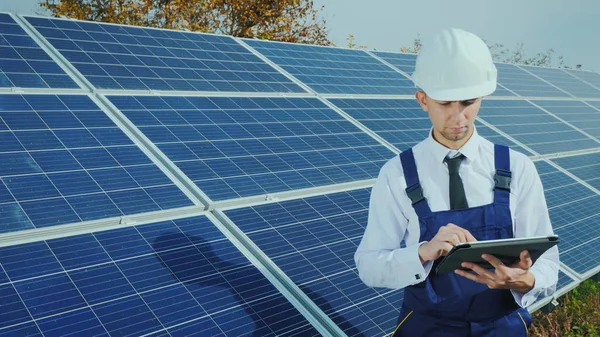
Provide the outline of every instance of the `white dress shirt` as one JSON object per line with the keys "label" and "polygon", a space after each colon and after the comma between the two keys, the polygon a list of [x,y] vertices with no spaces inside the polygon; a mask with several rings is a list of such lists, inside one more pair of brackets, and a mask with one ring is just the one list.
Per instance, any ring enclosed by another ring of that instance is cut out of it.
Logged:
{"label": "white dress shirt", "polygon": [[[396,155],[382,167],[371,193],[367,228],[355,254],[355,262],[361,279],[367,286],[397,289],[422,282],[430,272],[433,262],[421,263],[418,253],[420,230],[418,217],[405,192],[406,184],[400,159]],[[510,206],[514,237],[547,236],[553,233],[541,181],[534,164],[526,155],[510,149],[510,168],[512,172]],[[492,203],[495,171],[493,143],[479,136],[476,129],[472,136],[459,152],[466,156],[459,169],[469,208]],[[412,148],[423,192],[432,212],[442,211],[450,208],[448,187],[449,175],[447,166],[443,161],[445,157],[456,153],[435,141],[430,130],[429,137]],[[535,278],[534,288],[524,295],[512,290],[515,301],[522,307],[527,307],[539,299],[554,293],[558,279],[559,261],[558,248],[555,246],[543,254],[530,269]],[[403,240],[406,246],[400,246]]]}

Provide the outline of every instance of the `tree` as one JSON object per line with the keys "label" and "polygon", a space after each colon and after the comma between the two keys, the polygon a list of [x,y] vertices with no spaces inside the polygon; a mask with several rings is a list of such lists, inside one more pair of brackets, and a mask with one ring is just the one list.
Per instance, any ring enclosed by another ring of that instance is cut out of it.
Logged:
{"label": "tree", "polygon": [[64,16],[75,19],[143,26],[223,34],[240,37],[266,39],[279,41],[325,45],[333,45],[327,38],[326,21],[319,16],[319,9],[315,9],[313,0],[40,0],[40,6],[49,10],[52,15],[58,17]]}
{"label": "tree", "polygon": [[[502,44],[496,43],[491,44],[484,40],[490,49],[494,62],[529,65],[546,67],[567,68],[572,68],[569,66],[565,65],[563,56],[558,56],[555,61],[554,57],[554,49],[549,49],[545,52],[540,52],[533,56],[528,57],[525,52],[523,43],[518,43],[515,49],[511,49]],[[418,53],[421,46],[421,40],[419,36],[413,40],[413,45],[407,47],[405,46],[400,48],[400,52],[409,53]],[[583,67],[579,64],[575,66],[576,69],[580,69]]]}

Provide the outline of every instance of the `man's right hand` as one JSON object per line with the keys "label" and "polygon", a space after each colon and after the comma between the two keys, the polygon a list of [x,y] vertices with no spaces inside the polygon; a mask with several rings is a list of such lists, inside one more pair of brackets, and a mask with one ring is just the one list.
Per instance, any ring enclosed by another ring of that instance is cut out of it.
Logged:
{"label": "man's right hand", "polygon": [[429,241],[421,245],[418,250],[421,263],[435,260],[442,256],[445,256],[453,247],[455,245],[462,242],[472,242],[477,241],[469,231],[453,224],[450,223],[445,226],[440,227],[436,235]]}

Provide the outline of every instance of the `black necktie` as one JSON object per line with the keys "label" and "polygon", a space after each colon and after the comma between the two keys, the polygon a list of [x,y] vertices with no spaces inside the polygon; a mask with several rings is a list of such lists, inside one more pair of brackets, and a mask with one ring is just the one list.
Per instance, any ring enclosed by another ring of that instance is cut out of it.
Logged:
{"label": "black necktie", "polygon": [[444,162],[447,162],[449,171],[449,187],[450,201],[451,209],[457,209],[468,208],[468,206],[465,194],[463,185],[462,180],[459,174],[459,167],[464,157],[465,156],[461,154],[451,159],[445,158]]}

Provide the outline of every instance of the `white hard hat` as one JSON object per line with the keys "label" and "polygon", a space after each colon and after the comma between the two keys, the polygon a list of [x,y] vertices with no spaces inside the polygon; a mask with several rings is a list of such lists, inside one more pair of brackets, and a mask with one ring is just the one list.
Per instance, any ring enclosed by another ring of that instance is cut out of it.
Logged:
{"label": "white hard hat", "polygon": [[475,35],[460,29],[451,28],[443,30],[421,46],[416,61],[416,67],[412,79],[416,86],[420,88],[431,98],[442,101],[453,101],[466,100],[486,96],[496,91],[497,70],[492,60],[491,53],[485,42]]}

